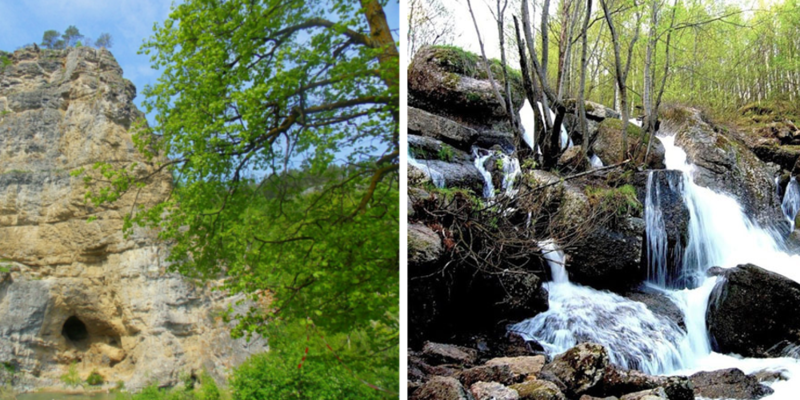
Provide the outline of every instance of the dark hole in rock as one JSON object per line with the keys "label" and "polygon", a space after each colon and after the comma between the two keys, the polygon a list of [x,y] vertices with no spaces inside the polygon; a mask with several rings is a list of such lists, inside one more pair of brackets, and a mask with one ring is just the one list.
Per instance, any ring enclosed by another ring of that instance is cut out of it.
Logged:
{"label": "dark hole in rock", "polygon": [[75,343],[83,341],[89,338],[89,334],[85,324],[81,320],[74,316],[70,316],[65,322],[62,329],[62,335],[66,338]]}

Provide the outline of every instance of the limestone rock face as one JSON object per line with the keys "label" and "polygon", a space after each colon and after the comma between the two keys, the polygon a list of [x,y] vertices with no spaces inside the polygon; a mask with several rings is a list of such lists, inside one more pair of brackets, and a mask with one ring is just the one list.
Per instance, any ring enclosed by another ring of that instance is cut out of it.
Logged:
{"label": "limestone rock face", "polygon": [[[217,378],[227,369],[243,361],[250,353],[265,350],[264,340],[232,340],[218,313],[234,301],[166,271],[165,258],[170,250],[156,242],[154,232],[139,229],[127,238],[122,235],[123,217],[132,211],[134,204],[150,205],[166,198],[171,190],[171,174],[139,156],[131,139],[135,122],[144,116],[132,103],[137,91],[132,83],[122,77],[122,70],[109,51],[87,48],[63,50],[24,49],[8,55],[12,63],[0,71],[0,266],[9,273],[0,273],[0,362],[15,364],[24,374],[20,384],[28,387],[57,385],[58,377],[75,361],[82,376],[96,368],[109,382],[124,381],[127,388],[138,389],[156,380],[162,385],[176,384],[181,374],[190,374],[204,368]],[[129,193],[113,205],[96,208],[83,200],[86,189],[81,178],[70,174],[83,168],[92,175],[95,162],[108,162],[115,166],[133,166],[133,172],[148,184],[137,193]]]}

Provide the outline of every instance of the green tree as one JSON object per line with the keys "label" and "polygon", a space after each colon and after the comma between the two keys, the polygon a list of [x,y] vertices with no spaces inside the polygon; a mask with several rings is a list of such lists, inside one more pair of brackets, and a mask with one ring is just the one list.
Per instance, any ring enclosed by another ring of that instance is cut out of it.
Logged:
{"label": "green tree", "polygon": [[66,47],[72,47],[76,45],[80,40],[85,37],[80,33],[78,28],[71,24],[65,31],[62,38]]}
{"label": "green tree", "polygon": [[53,30],[48,30],[44,32],[42,41],[41,46],[48,49],[56,49],[63,48],[63,42],[60,38],[61,34],[57,31]]}
{"label": "green tree", "polygon": [[99,48],[103,48],[110,49],[113,45],[113,41],[112,36],[108,33],[102,33],[94,43],[95,47]]}
{"label": "green tree", "polygon": [[[150,209],[141,209],[126,222],[159,228],[161,238],[174,244],[169,255],[175,269],[194,278],[224,278],[222,289],[247,294],[258,304],[239,317],[235,334],[266,333],[267,322],[278,318],[297,321],[309,320],[328,334],[362,330],[370,347],[369,357],[379,363],[395,363],[398,350],[399,279],[398,110],[398,51],[379,0],[318,2],[273,0],[187,1],[175,7],[167,20],[143,47],[155,66],[165,71],[156,85],[144,89],[146,110],[156,114],[153,128],[142,127],[135,137],[141,151],[153,157],[153,162],[171,156],[157,168],[172,168],[177,185],[170,199]],[[116,169],[107,164],[100,169],[111,187],[95,187],[90,199],[97,203],[111,201],[145,183],[131,174],[131,168]]]}

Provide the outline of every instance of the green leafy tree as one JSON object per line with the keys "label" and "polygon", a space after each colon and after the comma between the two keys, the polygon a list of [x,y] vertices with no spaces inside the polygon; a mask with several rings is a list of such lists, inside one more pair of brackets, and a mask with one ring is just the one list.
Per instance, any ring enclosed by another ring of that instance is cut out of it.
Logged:
{"label": "green leafy tree", "polygon": [[[398,91],[398,51],[379,0],[318,2],[269,0],[189,1],[176,5],[166,22],[143,47],[155,67],[165,71],[156,85],[144,89],[146,111],[156,114],[154,127],[141,126],[135,137],[140,151],[152,157],[157,169],[171,168],[177,184],[170,199],[152,208],[141,208],[125,222],[128,229],[135,224],[159,228],[160,237],[173,243],[170,254],[173,268],[193,278],[224,278],[222,289],[249,295],[255,305],[244,315],[238,315],[235,334],[267,333],[268,320],[310,321],[329,335],[360,330],[370,350],[364,356],[397,372],[399,296]],[[94,187],[88,197],[95,203],[109,202],[146,182],[132,174],[133,168],[105,165],[98,167],[110,187]]]}
{"label": "green leafy tree", "polygon": [[74,47],[80,40],[85,37],[80,33],[78,28],[71,24],[65,31],[62,38],[66,47]]}
{"label": "green leafy tree", "polygon": [[63,48],[63,42],[60,38],[61,34],[57,31],[53,30],[48,30],[44,32],[42,41],[41,46],[48,49],[56,49]]}
{"label": "green leafy tree", "polygon": [[113,41],[112,36],[108,33],[102,33],[94,43],[95,47],[99,48],[103,48],[110,49],[113,45]]}

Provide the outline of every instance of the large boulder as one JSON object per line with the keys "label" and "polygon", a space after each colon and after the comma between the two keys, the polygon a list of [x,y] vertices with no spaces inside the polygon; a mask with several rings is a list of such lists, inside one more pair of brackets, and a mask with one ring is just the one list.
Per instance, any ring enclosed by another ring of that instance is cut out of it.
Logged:
{"label": "large boulder", "polygon": [[471,385],[470,389],[476,400],[519,400],[519,395],[516,390],[507,387],[497,382],[478,382]]}
{"label": "large boulder", "polygon": [[604,372],[602,379],[589,393],[597,397],[616,396],[622,396],[626,394],[640,392],[659,388],[663,389],[668,396],[670,400],[694,400],[694,394],[692,384],[688,378],[680,376],[673,376],[669,377],[661,376],[652,376],[636,370],[626,370],[609,364]]}
{"label": "large boulder", "polygon": [[479,134],[476,130],[463,125],[444,117],[439,116],[417,108],[409,107],[407,115],[408,123],[408,134],[428,137],[442,141],[462,150],[469,150],[478,138]]}
{"label": "large boulder", "polygon": [[643,219],[636,217],[626,217],[616,226],[597,226],[567,249],[568,257],[566,266],[571,281],[601,289],[622,290],[627,289],[638,284],[643,276],[641,262],[644,243],[643,238],[645,230],[645,223]]}
{"label": "large boulder", "polygon": [[773,389],[760,383],[756,377],[745,375],[741,370],[734,368],[722,370],[698,372],[690,377],[696,395],[707,398],[744,399],[744,400],[759,399],[773,393]]}
{"label": "large boulder", "polygon": [[538,372],[539,374],[545,363],[545,357],[541,355],[535,356],[502,357],[490,359],[485,365],[496,366],[508,366],[513,374],[524,378],[531,376],[535,377]]}
{"label": "large boulder", "polygon": [[407,229],[408,243],[408,262],[411,266],[436,262],[442,255],[444,251],[441,239],[437,233],[427,226],[420,224],[409,224]]}
{"label": "large boulder", "polygon": [[[622,120],[609,118],[602,121],[599,126],[596,137],[591,145],[595,154],[607,165],[619,163],[625,160],[623,155]],[[663,145],[658,139],[653,138],[649,155],[645,161],[646,149],[649,137],[642,129],[631,123],[627,124],[627,134],[628,154],[637,156],[633,161],[636,165],[643,163],[650,169],[665,169],[664,159],[665,151]]]}
{"label": "large boulder", "polygon": [[[499,102],[477,55],[460,49],[448,46],[429,46],[421,49],[416,53],[408,69],[408,97],[409,109],[415,108],[444,117],[477,131],[477,144],[487,148],[496,143],[507,146],[514,144],[514,131],[504,110],[504,106]],[[514,111],[521,109],[524,98],[521,75],[516,71],[509,69],[509,77]],[[504,94],[504,82],[498,65],[494,64],[492,69],[499,91]],[[416,125],[409,118],[409,127],[414,130]],[[415,118],[420,115],[412,114]]]}
{"label": "large boulder", "polygon": [[734,353],[749,357],[767,357],[780,356],[783,349],[788,345],[800,345],[800,315],[793,310],[800,309],[800,284],[779,274],[764,269],[752,264],[746,264],[727,270],[717,283],[710,295],[706,318],[709,332],[714,350],[725,353]]}
{"label": "large boulder", "polygon": [[474,349],[470,349],[465,347],[431,342],[426,342],[422,350],[422,355],[431,365],[452,364],[466,366],[471,365],[476,362],[477,353]]}
{"label": "large boulder", "polygon": [[521,383],[509,386],[510,388],[516,390],[519,395],[520,400],[566,400],[565,396],[559,389],[557,385],[551,382],[542,380],[533,379],[531,380],[527,380]]}
{"label": "large boulder", "polygon": [[453,158],[449,161],[441,160],[409,160],[408,170],[409,184],[419,186],[426,182],[436,183],[435,175],[440,176],[443,180],[443,186],[450,188],[460,188],[469,189],[478,196],[482,196],[484,184],[484,177],[471,161],[462,159]]}
{"label": "large boulder", "polygon": [[454,378],[435,376],[415,390],[413,394],[410,396],[410,400],[475,400],[470,391],[466,390],[459,381]]}
{"label": "large boulder", "polygon": [[609,357],[607,351],[603,346],[593,343],[582,343],[555,357],[552,362],[543,367],[542,373],[552,374],[567,387],[565,393],[568,397],[578,397],[591,390],[602,381],[605,370],[609,363]]}
{"label": "large boulder", "polygon": [[698,109],[677,107],[665,110],[665,120],[662,130],[676,133],[675,144],[684,149],[687,155],[687,161],[694,164],[696,168],[693,174],[693,179],[696,184],[731,195],[739,201],[748,215],[754,216],[757,221],[766,225],[771,221],[777,221],[781,219],[779,204],[775,189],[774,178],[775,171],[758,158],[745,144],[735,132],[708,122]]}
{"label": "large boulder", "polygon": [[497,382],[505,385],[509,385],[520,382],[522,377],[512,373],[508,365],[483,365],[460,371],[455,377],[460,380],[465,387],[469,387],[478,382]]}
{"label": "large boulder", "polygon": [[409,134],[407,138],[410,151],[416,160],[422,160],[461,161],[471,161],[471,155],[440,140],[431,137]]}

